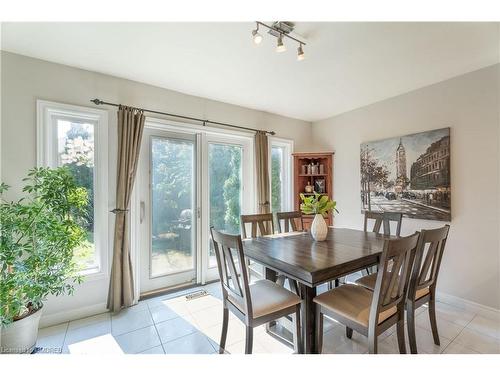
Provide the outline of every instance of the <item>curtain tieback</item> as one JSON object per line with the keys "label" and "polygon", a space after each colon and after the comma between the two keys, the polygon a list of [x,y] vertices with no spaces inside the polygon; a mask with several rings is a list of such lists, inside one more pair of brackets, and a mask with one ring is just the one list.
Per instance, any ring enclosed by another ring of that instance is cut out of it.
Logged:
{"label": "curtain tieback", "polygon": [[116,208],[110,211],[110,212],[116,215],[117,214],[121,213],[125,213],[129,211],[128,209],[122,209]]}
{"label": "curtain tieback", "polygon": [[269,205],[271,203],[268,201],[261,203],[258,204],[261,206]]}

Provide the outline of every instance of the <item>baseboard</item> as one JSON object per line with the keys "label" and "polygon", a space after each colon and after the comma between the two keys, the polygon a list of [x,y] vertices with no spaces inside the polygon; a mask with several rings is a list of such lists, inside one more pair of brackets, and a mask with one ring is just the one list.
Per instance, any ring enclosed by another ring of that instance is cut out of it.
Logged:
{"label": "baseboard", "polygon": [[436,300],[440,302],[462,308],[467,311],[473,312],[486,317],[498,317],[500,314],[500,310],[489,306],[484,305],[468,300],[455,296],[444,293],[438,291],[436,295]]}
{"label": "baseboard", "polygon": [[66,322],[73,320],[84,318],[102,313],[109,311],[108,310],[105,303],[101,303],[93,305],[82,307],[77,309],[67,310],[56,313],[48,314],[46,315],[42,313],[42,316],[40,322],[40,328],[48,327]]}

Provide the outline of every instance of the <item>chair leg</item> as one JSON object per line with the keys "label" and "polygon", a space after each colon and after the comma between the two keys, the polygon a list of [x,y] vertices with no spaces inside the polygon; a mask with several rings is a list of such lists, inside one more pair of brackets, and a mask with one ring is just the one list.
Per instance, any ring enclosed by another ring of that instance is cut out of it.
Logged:
{"label": "chair leg", "polygon": [[301,309],[301,305],[299,303],[296,307],[296,309],[293,320],[294,320],[294,326],[295,330],[293,338],[294,345],[294,349],[295,353],[299,354],[303,354],[303,348],[301,336],[302,335],[301,330],[301,325],[300,320],[301,315],[300,313]]}
{"label": "chair leg", "polygon": [[322,353],[323,337],[323,313],[321,313],[321,308],[320,306],[316,306],[316,325],[317,349],[317,353],[320,354]]}
{"label": "chair leg", "polygon": [[407,314],[407,326],[409,342],[410,350],[411,354],[418,354],[417,347],[416,339],[415,324],[415,307],[414,303],[410,302],[407,302],[406,308]]}
{"label": "chair leg", "polygon": [[431,327],[434,341],[435,345],[440,345],[440,341],[438,331],[436,318],[435,303],[435,298],[432,292],[431,291],[430,299],[428,303],[428,310]]}
{"label": "chair leg", "polygon": [[346,326],[346,337],[350,339],[352,338],[353,333],[353,329],[349,327]]}
{"label": "chair leg", "polygon": [[397,333],[397,338],[399,350],[400,354],[406,354],[405,338],[404,325],[404,305],[398,312]]}
{"label": "chair leg", "polygon": [[253,327],[247,326],[246,327],[246,333],[245,350],[245,354],[252,354],[253,340]]}
{"label": "chair leg", "polygon": [[223,311],[223,322],[221,336],[219,346],[219,352],[220,354],[224,354],[227,335],[228,325],[229,316],[229,312],[228,308],[224,308]]}
{"label": "chair leg", "polygon": [[296,280],[292,279],[287,279],[289,280],[290,288],[291,286],[291,291],[300,297],[301,296],[300,289]]}
{"label": "chair leg", "polygon": [[374,331],[368,334],[369,352],[369,354],[377,354],[378,350],[378,338]]}

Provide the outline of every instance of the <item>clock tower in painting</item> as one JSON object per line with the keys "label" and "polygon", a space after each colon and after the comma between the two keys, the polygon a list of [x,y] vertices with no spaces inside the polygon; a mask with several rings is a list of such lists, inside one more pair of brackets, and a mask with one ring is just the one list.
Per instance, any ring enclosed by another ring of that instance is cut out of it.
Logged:
{"label": "clock tower in painting", "polygon": [[400,142],[396,150],[396,188],[401,191],[405,189],[407,184],[406,156],[406,152],[404,147],[402,143],[402,139],[400,137]]}

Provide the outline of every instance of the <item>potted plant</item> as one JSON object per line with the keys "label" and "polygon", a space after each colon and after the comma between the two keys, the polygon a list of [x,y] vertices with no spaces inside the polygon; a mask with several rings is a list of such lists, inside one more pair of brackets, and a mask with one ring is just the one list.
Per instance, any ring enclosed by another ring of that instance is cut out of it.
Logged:
{"label": "potted plant", "polygon": [[86,188],[77,187],[71,174],[65,167],[55,169],[36,168],[29,171],[23,191],[27,195],[16,202],[7,202],[2,198],[8,186],[4,184],[0,185],[0,305],[0,323],[2,327],[0,353],[29,353],[33,351],[37,339],[38,325],[42,312],[43,302],[50,295],[72,294],[75,283],[81,283],[82,278],[78,273],[79,267],[73,258],[73,251],[83,244],[86,237],[84,226],[88,198]]}
{"label": "potted plant", "polygon": [[300,195],[302,201],[300,208],[303,214],[309,215],[313,214],[315,215],[310,230],[312,237],[317,241],[323,241],[327,238],[328,228],[323,215],[334,211],[338,213],[336,206],[336,202],[332,200],[326,195],[322,195],[314,192],[314,195],[308,196],[301,194]]}

